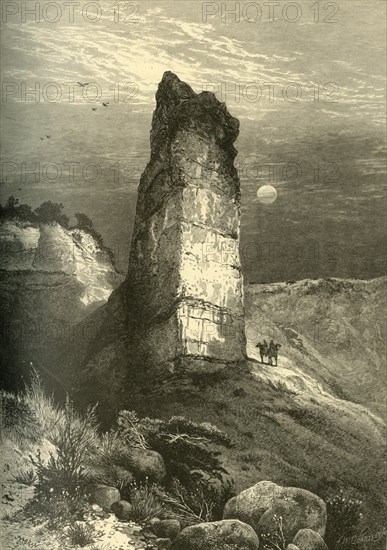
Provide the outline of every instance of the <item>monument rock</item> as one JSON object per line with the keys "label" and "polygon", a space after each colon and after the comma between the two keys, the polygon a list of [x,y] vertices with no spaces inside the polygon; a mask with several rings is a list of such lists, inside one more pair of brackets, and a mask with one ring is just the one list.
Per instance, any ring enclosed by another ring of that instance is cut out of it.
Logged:
{"label": "monument rock", "polygon": [[240,202],[240,184],[234,161],[237,152],[233,145],[239,131],[239,121],[231,116],[224,105],[210,92],[196,93],[171,72],[165,72],[156,95],[157,105],[153,117],[151,133],[151,157],[139,183],[137,208],[126,284],[127,294],[130,355],[146,362],[148,366],[174,371],[178,368],[201,368],[217,362],[223,364],[245,361],[246,345],[244,326],[243,285],[239,252]]}

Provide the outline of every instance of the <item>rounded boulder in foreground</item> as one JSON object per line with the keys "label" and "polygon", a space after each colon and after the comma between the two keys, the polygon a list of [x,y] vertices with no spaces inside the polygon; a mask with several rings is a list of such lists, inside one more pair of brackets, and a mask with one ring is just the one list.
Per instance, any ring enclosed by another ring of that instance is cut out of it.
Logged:
{"label": "rounded boulder in foreground", "polygon": [[300,529],[311,529],[322,536],[324,535],[327,520],[326,505],[318,496],[304,489],[293,487],[282,487],[268,481],[262,481],[233,498],[226,504],[223,517],[229,519],[234,518],[251,525],[258,535],[276,533],[278,529],[278,518],[281,518],[284,535],[287,543],[291,543]]}
{"label": "rounded boulder in foreground", "polygon": [[259,540],[257,535],[249,525],[243,523],[238,520],[222,520],[217,522],[198,524],[185,528],[179,535],[172,545],[171,550],[259,550]]}
{"label": "rounded boulder in foreground", "polygon": [[318,533],[310,529],[301,529],[296,535],[293,542],[301,550],[328,550],[327,545]]}
{"label": "rounded boulder in foreground", "polygon": [[125,467],[133,474],[136,479],[143,480],[147,479],[152,483],[163,484],[166,474],[166,469],[164,461],[161,455],[156,451],[140,448],[131,448],[127,453]]}

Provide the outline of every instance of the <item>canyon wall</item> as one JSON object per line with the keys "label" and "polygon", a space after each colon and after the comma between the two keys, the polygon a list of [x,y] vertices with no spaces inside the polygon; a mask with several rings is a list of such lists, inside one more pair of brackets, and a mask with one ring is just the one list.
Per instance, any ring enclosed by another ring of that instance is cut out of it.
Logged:
{"label": "canyon wall", "polygon": [[84,347],[88,333],[84,331],[79,337],[80,345],[74,349],[79,323],[107,301],[114,288],[124,279],[116,270],[108,255],[91,235],[80,229],[67,229],[58,224],[33,224],[9,219],[0,225],[0,295],[2,306],[1,348],[0,361],[5,386],[13,389],[22,383],[22,376],[28,379],[31,364],[54,385],[62,385],[61,376],[71,361],[71,357]]}

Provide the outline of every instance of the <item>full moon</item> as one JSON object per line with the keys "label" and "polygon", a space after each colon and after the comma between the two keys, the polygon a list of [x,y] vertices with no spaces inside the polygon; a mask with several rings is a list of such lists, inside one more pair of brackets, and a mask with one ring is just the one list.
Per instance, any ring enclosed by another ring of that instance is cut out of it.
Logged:
{"label": "full moon", "polygon": [[270,204],[274,202],[276,200],[277,196],[277,192],[275,188],[273,186],[269,185],[264,185],[259,188],[257,192],[258,201],[264,204]]}

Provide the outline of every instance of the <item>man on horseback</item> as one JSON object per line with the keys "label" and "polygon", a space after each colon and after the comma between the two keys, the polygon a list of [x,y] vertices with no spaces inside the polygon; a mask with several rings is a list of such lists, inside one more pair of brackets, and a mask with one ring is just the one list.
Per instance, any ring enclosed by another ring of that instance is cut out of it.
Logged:
{"label": "man on horseback", "polygon": [[263,361],[264,356],[267,356],[268,352],[268,345],[266,340],[264,340],[263,343],[260,343],[260,342],[255,346],[259,348],[259,352],[261,360],[261,363],[264,363],[264,359]]}
{"label": "man on horseback", "polygon": [[272,360],[274,357],[275,363],[274,367],[275,366],[277,366],[278,358],[278,351],[281,346],[279,343],[275,344],[273,340],[271,340],[267,354],[268,356],[268,364],[272,366],[273,366]]}

